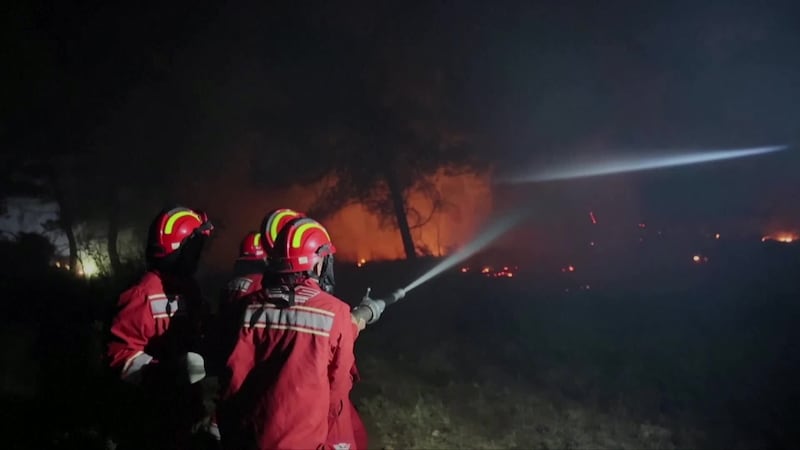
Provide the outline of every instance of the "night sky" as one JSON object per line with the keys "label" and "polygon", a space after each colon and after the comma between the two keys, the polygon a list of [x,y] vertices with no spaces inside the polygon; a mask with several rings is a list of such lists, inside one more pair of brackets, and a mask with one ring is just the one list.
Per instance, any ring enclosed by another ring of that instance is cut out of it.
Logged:
{"label": "night sky", "polygon": [[[611,204],[624,192],[638,216],[706,221],[761,219],[798,226],[800,106],[800,9],[792,2],[485,2],[463,0],[427,2],[308,2],[292,4],[198,2],[110,5],[106,2],[18,2],[3,14],[3,104],[0,136],[4,157],[16,162],[30,157],[59,160],[70,171],[98,179],[87,196],[101,197],[110,185],[121,186],[136,218],[168,201],[190,201],[216,214],[238,234],[247,230],[222,203],[237,202],[244,185],[266,199],[254,209],[281,205],[275,190],[314,182],[342,157],[331,142],[345,130],[379,137],[345,154],[395,158],[402,136],[389,131],[400,122],[466,137],[473,164],[499,172],[544,162],[567,161],[583,155],[698,149],[723,149],[785,144],[793,146],[781,154],[548,187],[541,201],[568,220],[596,204]],[[523,199],[544,191],[543,186],[516,187]],[[136,195],[145,184],[155,186],[149,195]],[[251,223],[262,212],[248,212]],[[253,201],[240,200],[241,210]]]}

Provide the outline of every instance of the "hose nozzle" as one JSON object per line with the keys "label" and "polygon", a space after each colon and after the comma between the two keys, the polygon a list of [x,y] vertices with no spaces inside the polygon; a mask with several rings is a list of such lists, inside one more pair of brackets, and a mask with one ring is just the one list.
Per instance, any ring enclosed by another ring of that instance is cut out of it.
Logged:
{"label": "hose nozzle", "polygon": [[404,289],[401,288],[396,290],[385,299],[383,300],[386,302],[387,306],[392,304],[396,302],[405,297],[406,293]]}
{"label": "hose nozzle", "polygon": [[378,299],[374,299],[370,297],[371,289],[368,288],[360,304],[351,312],[356,319],[362,319],[368,324],[372,324],[378,321],[385,308],[401,299],[405,296],[405,290],[399,289],[395,291],[387,297]]}

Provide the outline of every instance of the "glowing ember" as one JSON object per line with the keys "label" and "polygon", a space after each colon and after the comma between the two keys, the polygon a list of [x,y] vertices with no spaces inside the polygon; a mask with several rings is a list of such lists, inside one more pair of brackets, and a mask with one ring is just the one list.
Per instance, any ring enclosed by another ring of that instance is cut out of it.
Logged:
{"label": "glowing ember", "polygon": [[366,259],[361,258],[357,263],[357,267],[361,268],[362,267],[366,264]]}
{"label": "glowing ember", "polygon": [[720,239],[720,234],[718,233],[715,234],[715,239]]}
{"label": "glowing ember", "polygon": [[701,258],[699,255],[694,255],[692,259],[693,259],[694,262],[700,262]]}
{"label": "glowing ember", "polygon": [[[478,272],[475,272],[483,276],[490,278],[514,278],[514,272],[518,271],[518,266],[503,266],[502,270],[496,270],[491,266],[482,266]],[[473,272],[472,268],[468,266],[464,266],[459,269],[459,273],[465,274]]]}

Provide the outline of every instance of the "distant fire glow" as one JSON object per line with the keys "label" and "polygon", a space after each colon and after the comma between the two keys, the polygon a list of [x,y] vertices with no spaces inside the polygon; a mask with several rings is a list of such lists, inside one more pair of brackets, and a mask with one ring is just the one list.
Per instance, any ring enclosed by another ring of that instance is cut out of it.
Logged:
{"label": "distant fire glow", "polygon": [[[266,192],[264,188],[249,181],[249,160],[246,152],[234,152],[235,159],[230,161],[230,169],[204,183],[200,189],[181,188],[175,195],[189,203],[213,205],[214,216],[223,217],[230,232],[220,233],[204,258],[204,262],[218,269],[228,269],[232,249],[237,248],[240,235],[260,225],[264,213],[272,208],[287,207],[308,212],[321,192],[335,184],[335,178],[310,185],[295,185]],[[459,206],[441,208],[432,214],[434,202],[424,189],[411,189],[407,191],[408,217],[414,243],[421,254],[433,256],[447,256],[465,245],[479,230],[479,225],[490,217],[493,209],[491,185],[487,174],[460,173],[453,174],[444,167],[426,180],[437,189],[446,203]],[[379,217],[361,203],[351,203],[329,216],[318,218],[329,231],[337,250],[336,259],[356,267],[362,258],[370,263],[406,258],[403,244],[393,217]],[[252,204],[262,205],[259,209],[248,206]]]}
{"label": "distant fire glow", "polygon": [[538,182],[581,178],[671,167],[703,163],[765,154],[785,150],[787,145],[728,150],[709,151],[637,158],[630,157],[588,162],[584,164],[571,164],[548,168],[526,174],[509,177],[506,181],[512,183]]}
{"label": "distant fire glow", "polygon": [[773,241],[783,243],[792,243],[800,240],[800,236],[796,233],[786,232],[782,232],[762,237],[761,242]]}

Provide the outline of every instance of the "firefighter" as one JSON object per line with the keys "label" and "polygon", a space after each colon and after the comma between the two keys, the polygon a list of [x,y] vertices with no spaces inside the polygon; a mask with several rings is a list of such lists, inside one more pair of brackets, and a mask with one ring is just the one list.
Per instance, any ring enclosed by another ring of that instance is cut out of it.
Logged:
{"label": "firefighter", "polygon": [[328,293],[333,277],[333,258],[335,248],[326,229],[313,219],[300,217],[293,219],[279,230],[268,253],[268,266],[262,289],[242,298],[246,304],[237,341],[227,363],[230,378],[226,381],[218,414],[223,446],[227,448],[292,449],[309,448],[356,449],[349,398],[354,364],[353,344],[360,330],[351,317],[349,305]]}
{"label": "firefighter", "polygon": [[161,211],[153,221],[148,232],[146,252],[147,270],[138,283],[122,293],[118,300],[116,314],[111,323],[110,336],[106,354],[110,368],[130,387],[117,409],[125,412],[125,436],[117,436],[122,447],[128,444],[132,448],[187,448],[192,429],[205,415],[199,381],[205,377],[204,359],[199,352],[207,306],[193,277],[198,265],[203,246],[214,227],[205,214],[185,207],[176,207]]}
{"label": "firefighter", "polygon": [[292,219],[306,216],[304,214],[287,208],[280,208],[272,211],[267,214],[262,222],[259,232],[250,232],[241,243],[239,255],[234,265],[234,279],[228,283],[225,302],[229,302],[261,289],[261,282],[266,266],[266,250],[272,247],[279,230]]}
{"label": "firefighter", "polygon": [[[259,231],[250,231],[240,243],[239,254],[234,264],[234,278],[226,285],[221,294],[219,312],[214,328],[217,335],[214,339],[214,359],[212,372],[220,376],[220,384],[223,389],[227,384],[229,373],[224,367],[236,343],[241,325],[241,317],[247,305],[238,300],[262,289],[262,281],[266,266],[266,248],[271,247],[275,237],[282,226],[291,220],[306,215],[288,208],[278,208],[267,213],[263,220]],[[219,431],[215,412],[211,422],[212,433],[219,437]]]}
{"label": "firefighter", "polygon": [[246,277],[252,275],[262,275],[266,267],[266,254],[262,242],[262,233],[251,230],[244,238],[240,244],[239,254],[235,262],[233,271],[235,277]]}
{"label": "firefighter", "polygon": [[[244,306],[237,300],[262,289],[262,281],[266,266],[266,249],[271,247],[280,228],[291,220],[306,215],[287,208],[281,208],[274,210],[267,214],[262,222],[261,231],[248,233],[240,244],[239,256],[234,264],[234,277],[225,287],[220,301],[219,316],[217,324],[217,329],[220,334],[217,340],[217,345],[215,367],[223,367],[237,338],[240,327],[240,317],[244,312]],[[222,368],[223,377],[225,372]]]}

